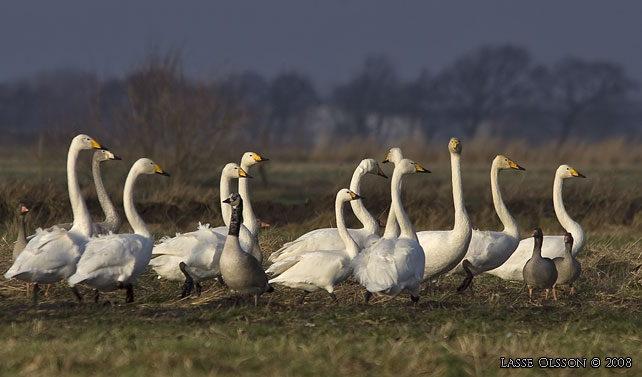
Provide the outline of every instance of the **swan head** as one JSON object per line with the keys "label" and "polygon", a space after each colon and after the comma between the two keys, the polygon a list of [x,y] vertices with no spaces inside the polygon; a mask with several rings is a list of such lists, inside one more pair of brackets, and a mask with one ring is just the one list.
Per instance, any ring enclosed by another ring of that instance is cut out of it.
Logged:
{"label": "swan head", "polygon": [[170,176],[169,173],[165,172],[161,167],[149,158],[142,158],[137,160],[134,166],[137,169],[143,174],[157,174],[165,176]]}
{"label": "swan head", "polygon": [[222,176],[229,179],[242,178],[253,178],[248,173],[237,164],[235,163],[230,163],[226,164],[222,171]]}
{"label": "swan head", "polygon": [[379,165],[374,159],[369,158],[367,159],[362,160],[359,166],[365,173],[374,174],[381,176],[385,178],[388,178],[383,171]]}
{"label": "swan head", "polygon": [[336,197],[337,201],[343,202],[347,202],[352,200],[363,199],[362,197],[350,190],[346,188],[344,188],[339,190]]}
{"label": "swan head", "polygon": [[449,142],[448,147],[450,153],[459,154],[461,154],[462,148],[461,141],[456,137],[452,137]]}
{"label": "swan head", "polygon": [[83,149],[87,150],[96,149],[107,149],[107,148],[98,143],[98,142],[89,136],[84,134],[79,134],[73,138],[72,142],[72,146],[78,149]]}
{"label": "swan head", "polygon": [[578,177],[582,178],[586,178],[586,176],[585,176],[570,166],[564,164],[559,166],[556,172],[556,175],[559,175],[562,179]]}
{"label": "swan head", "polygon": [[22,203],[19,203],[16,209],[16,215],[18,216],[22,216],[26,215],[29,211],[29,210],[28,206],[24,203],[20,202]]}
{"label": "swan head", "polygon": [[223,203],[230,204],[232,207],[236,208],[242,203],[242,199],[239,193],[231,193],[229,197],[224,200],[223,199]]}
{"label": "swan head", "polygon": [[392,147],[388,152],[385,158],[382,162],[382,163],[386,163],[390,162],[396,165],[397,163],[403,159],[403,155],[401,149],[398,147]]}
{"label": "swan head", "polygon": [[541,228],[537,228],[533,230],[532,235],[535,239],[542,240],[543,238],[543,234]]}
{"label": "swan head", "polygon": [[424,168],[417,163],[409,159],[401,159],[395,166],[395,171],[399,170],[403,174],[426,173],[430,173],[430,171]]}
{"label": "swan head", "polygon": [[509,158],[503,155],[497,155],[494,160],[492,164],[501,170],[507,169],[526,170],[526,169],[520,166],[512,160]]}
{"label": "swan head", "polygon": [[259,163],[260,162],[268,161],[270,159],[262,157],[258,154],[254,152],[245,152],[242,157],[241,160],[241,166],[248,167]]}
{"label": "swan head", "polygon": [[574,240],[572,235],[570,232],[566,232],[564,236],[564,243],[572,246]]}
{"label": "swan head", "polygon": [[110,151],[106,149],[102,149],[94,152],[94,156],[93,157],[94,161],[101,162],[112,160],[121,160],[121,158],[117,156],[113,153]]}

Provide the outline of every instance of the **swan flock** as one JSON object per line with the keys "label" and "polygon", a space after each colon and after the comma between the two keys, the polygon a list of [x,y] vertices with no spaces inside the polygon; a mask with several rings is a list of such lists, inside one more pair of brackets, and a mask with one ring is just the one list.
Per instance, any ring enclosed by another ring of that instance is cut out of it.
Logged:
{"label": "swan flock", "polygon": [[[133,233],[118,233],[122,223],[103,183],[100,166],[101,162],[120,159],[90,136],[81,134],[72,139],[67,155],[67,186],[74,221],[37,229],[33,236],[26,236],[24,218],[29,209],[23,202],[19,204],[16,217],[21,225],[13,253],[13,263],[3,277],[33,283],[33,299],[37,306],[39,284],[66,282],[78,300],[83,299],[76,286],[93,288],[96,302],[101,291],[126,290],[125,302],[133,302],[135,280],[150,266],[159,278],[182,282],[181,297],[201,294],[202,282],[215,278],[236,296],[253,296],[256,306],[262,294],[283,286],[301,291],[300,304],[311,292],[324,291],[335,301],[334,287],[351,278],[363,287],[366,303],[372,295],[394,298],[406,291],[413,302],[419,301],[422,284],[430,282],[445,274],[465,275],[458,291],[470,288],[474,276],[485,272],[506,280],[523,280],[528,284],[530,300],[533,287],[555,290],[555,284],[571,284],[581,272],[575,258],[587,241],[581,225],[571,218],[563,203],[562,188],[565,180],[584,176],[571,166],[561,164],[555,172],[553,183],[553,204],[556,216],[567,235],[543,236],[540,230],[533,232],[533,237],[522,239],[517,221],[511,215],[501,193],[499,175],[503,170],[521,171],[525,169],[504,155],[497,155],[490,164],[490,184],[494,209],[504,229],[500,231],[474,229],[466,209],[461,168],[462,144],[458,137],[449,140],[454,216],[453,228],[448,230],[430,229],[416,230],[402,203],[402,180],[407,175],[422,173],[429,179],[429,171],[417,162],[404,157],[400,148],[391,148],[382,162],[394,165],[390,181],[390,208],[385,227],[369,212],[363,199],[362,181],[368,174],[388,178],[374,158],[363,159],[356,167],[348,188],[338,190],[334,204],[336,228],[314,229],[284,244],[268,257],[265,269],[258,234],[264,223],[257,217],[251,204],[249,185],[251,167],[269,160],[253,151],[244,153],[239,163],[229,162],[221,171],[219,193],[223,226],[211,227],[205,218],[194,231],[162,237],[157,243],[134,203],[134,185],[141,175],[170,175],[149,158],[140,158],[132,165],[124,183],[123,197],[124,211]],[[77,173],[77,164],[83,150],[93,150],[92,175],[104,217],[103,222],[93,222],[82,194]],[[347,228],[344,213],[347,202],[362,228]]]}

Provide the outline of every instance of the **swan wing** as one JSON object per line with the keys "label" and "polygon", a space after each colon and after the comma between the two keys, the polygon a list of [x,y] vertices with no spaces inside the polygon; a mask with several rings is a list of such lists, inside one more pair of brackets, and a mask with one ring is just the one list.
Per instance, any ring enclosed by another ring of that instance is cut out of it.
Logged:
{"label": "swan wing", "polygon": [[399,275],[397,269],[397,265],[394,254],[394,241],[387,239],[382,239],[364,250],[355,257],[353,261],[353,273],[356,279],[370,292],[379,292],[388,290],[392,287],[397,285]]}
{"label": "swan wing", "polygon": [[296,262],[294,262],[278,276],[270,280],[269,283],[281,284],[293,288],[304,289],[309,291],[313,290],[324,289],[332,294],[335,285],[345,280],[350,274],[352,270],[349,256],[343,251],[323,251],[312,252],[296,257]]}
{"label": "swan wing", "polygon": [[54,226],[51,230],[45,230],[39,229],[32,240],[28,242],[24,250],[5,274],[5,279],[16,278],[27,282],[46,283],[53,283],[66,278],[74,273],[76,264],[85,247],[86,239]]}
{"label": "swan wing", "polygon": [[[269,263],[274,263],[295,257],[310,252],[321,250],[341,250],[346,247],[338,232],[337,228],[323,228],[309,232],[292,241],[286,243],[279,249],[270,255],[268,259]],[[379,237],[376,235],[370,235],[363,229],[348,229],[348,232],[359,248],[363,248],[375,242]]]}

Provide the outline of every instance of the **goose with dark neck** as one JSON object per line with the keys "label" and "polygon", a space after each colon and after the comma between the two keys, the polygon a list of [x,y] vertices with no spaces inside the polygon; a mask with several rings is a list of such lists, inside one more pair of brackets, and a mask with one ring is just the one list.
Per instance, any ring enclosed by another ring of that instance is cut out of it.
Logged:
{"label": "goose with dark neck", "polygon": [[220,272],[226,284],[233,293],[243,296],[249,295],[254,296],[254,303],[257,307],[260,295],[270,288],[267,277],[261,265],[256,258],[244,251],[241,247],[239,240],[240,229],[243,221],[242,215],[243,207],[243,202],[241,197],[238,193],[234,193],[222,202],[232,207],[228,233],[220,260]]}
{"label": "goose with dark neck", "polygon": [[16,212],[15,216],[17,221],[18,229],[18,233],[16,241],[13,248],[12,261],[15,261],[19,255],[24,249],[27,244],[26,233],[26,216],[29,212],[29,208],[23,203],[19,203]]}

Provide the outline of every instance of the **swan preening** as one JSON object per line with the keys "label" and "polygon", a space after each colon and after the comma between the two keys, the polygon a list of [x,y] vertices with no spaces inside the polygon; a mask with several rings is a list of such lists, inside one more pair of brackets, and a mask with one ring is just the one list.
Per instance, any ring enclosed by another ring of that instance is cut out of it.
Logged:
{"label": "swan preening", "polygon": [[[234,294],[254,296],[256,305],[260,295],[272,288],[270,283],[302,290],[301,303],[309,292],[324,290],[334,298],[335,287],[352,275],[366,290],[366,302],[372,293],[394,298],[406,290],[414,302],[418,301],[421,283],[449,272],[467,274],[458,291],[465,289],[476,274],[487,272],[508,280],[524,280],[530,288],[552,289],[555,297],[555,285],[568,284],[573,294],[573,282],[580,273],[579,264],[574,258],[584,246],[586,237],[581,226],[571,218],[564,207],[562,189],[565,178],[586,177],[568,165],[562,165],[556,170],[553,186],[553,204],[558,221],[568,233],[564,236],[543,236],[538,229],[531,238],[520,241],[519,227],[503,200],[499,184],[499,175],[502,170],[526,170],[505,155],[497,155],[492,162],[490,172],[491,191],[495,210],[504,227],[502,231],[473,231],[464,200],[461,164],[462,143],[455,137],[448,142],[455,218],[453,229],[444,231],[429,230],[417,232],[402,203],[402,181],[405,175],[429,172],[412,160],[405,158],[400,148],[391,148],[382,162],[395,165],[389,186],[391,202],[385,230],[382,235],[379,223],[366,209],[361,196],[364,177],[371,174],[387,178],[375,160],[368,158],[362,160],[353,172],[350,187],[338,190],[334,203],[337,227],[313,230],[284,245],[267,258],[271,265],[264,271],[258,233],[261,226],[252,206],[248,171],[253,165],[269,160],[254,152],[244,153],[239,164],[229,163],[222,168],[219,187],[221,213],[224,226],[213,228],[204,222],[191,232],[163,238],[155,246],[153,236],[134,206],[134,184],[141,174],[167,174],[152,160],[143,157],[133,164],[126,178],[123,193],[124,211],[134,233],[117,234],[122,222],[105,189],[100,170],[101,162],[120,159],[89,136],[82,134],[72,138],[67,157],[67,177],[68,191],[74,222],[37,230],[32,239],[25,237],[25,216],[29,209],[22,202],[17,208],[18,236],[13,253],[14,262],[4,276],[35,283],[34,300],[37,300],[38,284],[67,280],[79,299],[75,286],[80,284],[94,288],[97,292],[127,289],[126,302],[133,302],[133,281],[150,265],[160,277],[184,282],[181,297],[189,296],[194,286],[200,295],[202,281],[218,277]],[[104,213],[104,222],[92,222],[79,186],[76,169],[77,161],[81,151],[95,149],[92,161],[92,171],[98,198]],[[364,227],[357,229],[347,229],[344,215],[345,202],[350,202],[353,211]],[[234,180],[238,180],[238,194],[233,188]]]}

